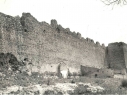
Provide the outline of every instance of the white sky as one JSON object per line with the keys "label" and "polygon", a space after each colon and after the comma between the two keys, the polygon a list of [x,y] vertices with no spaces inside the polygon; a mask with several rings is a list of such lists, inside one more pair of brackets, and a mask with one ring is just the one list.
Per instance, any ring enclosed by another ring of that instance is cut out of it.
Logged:
{"label": "white sky", "polygon": [[49,23],[51,19],[56,19],[59,25],[60,23],[64,28],[68,28],[69,27],[71,31],[80,32],[83,38],[84,36],[84,38],[88,37],[94,40],[95,42],[98,41],[102,44],[103,42],[106,46],[109,43],[118,41],[116,42],[122,41],[126,43],[127,43],[127,5],[124,6],[107,6],[102,3],[101,0],[0,0],[0,12],[2,12],[6,14],[14,16],[18,15],[21,16],[22,12],[30,12],[37,20],[41,21],[45,21]]}

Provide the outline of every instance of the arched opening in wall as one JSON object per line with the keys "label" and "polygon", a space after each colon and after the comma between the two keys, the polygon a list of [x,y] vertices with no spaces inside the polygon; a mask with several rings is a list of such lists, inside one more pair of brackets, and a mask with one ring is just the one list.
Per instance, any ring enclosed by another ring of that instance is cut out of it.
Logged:
{"label": "arched opening in wall", "polygon": [[95,74],[95,78],[97,78],[97,76],[99,75]]}

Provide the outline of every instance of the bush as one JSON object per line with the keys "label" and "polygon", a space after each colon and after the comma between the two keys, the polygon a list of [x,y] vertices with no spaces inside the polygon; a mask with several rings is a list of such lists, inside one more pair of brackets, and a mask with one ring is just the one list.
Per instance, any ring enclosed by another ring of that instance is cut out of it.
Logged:
{"label": "bush", "polygon": [[55,95],[55,92],[52,90],[46,90],[44,93],[44,95]]}
{"label": "bush", "polygon": [[55,72],[50,72],[46,71],[42,74],[50,76],[57,76],[57,73]]}
{"label": "bush", "polygon": [[72,76],[72,73],[68,72],[68,76]]}
{"label": "bush", "polygon": [[10,67],[13,71],[17,71],[18,70],[20,65],[23,63],[21,62],[19,62],[14,54],[10,53],[0,53],[0,68],[1,68],[5,67],[5,69],[9,69],[9,65]]}
{"label": "bush", "polygon": [[123,87],[127,87],[127,80],[123,79],[125,80],[122,80],[122,82],[121,86]]}
{"label": "bush", "polygon": [[75,83],[75,82],[72,78],[71,83]]}

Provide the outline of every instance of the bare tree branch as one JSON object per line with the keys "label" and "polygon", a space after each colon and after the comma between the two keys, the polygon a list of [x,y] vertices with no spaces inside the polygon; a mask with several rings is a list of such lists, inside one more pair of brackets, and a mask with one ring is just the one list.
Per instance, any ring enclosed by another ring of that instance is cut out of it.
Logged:
{"label": "bare tree branch", "polygon": [[109,5],[116,5],[114,4],[119,5],[127,5],[127,0],[101,0],[104,4]]}

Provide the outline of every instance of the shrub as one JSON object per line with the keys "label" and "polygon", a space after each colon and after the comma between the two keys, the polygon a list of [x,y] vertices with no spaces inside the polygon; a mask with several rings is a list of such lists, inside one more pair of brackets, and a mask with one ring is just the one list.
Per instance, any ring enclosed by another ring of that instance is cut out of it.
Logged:
{"label": "shrub", "polygon": [[72,76],[72,72],[71,74],[69,71],[68,76]]}
{"label": "shrub", "polygon": [[19,69],[17,68],[19,63],[19,62],[15,56],[16,55],[14,55],[10,53],[7,53],[3,54],[5,53],[0,53],[0,66],[6,66],[8,69],[8,65],[9,65],[15,70]]}
{"label": "shrub", "polygon": [[47,85],[50,85],[50,79],[47,80]]}
{"label": "shrub", "polygon": [[75,82],[72,78],[71,83],[75,83]]}
{"label": "shrub", "polygon": [[127,87],[127,80],[123,79],[125,80],[122,80],[122,82],[121,86],[123,87]]}
{"label": "shrub", "polygon": [[44,93],[44,95],[55,95],[55,92],[52,90],[46,90]]}

